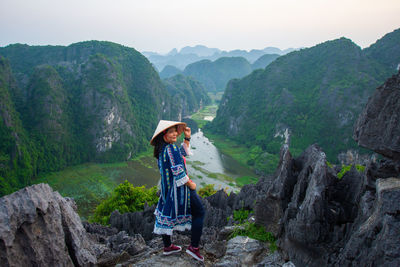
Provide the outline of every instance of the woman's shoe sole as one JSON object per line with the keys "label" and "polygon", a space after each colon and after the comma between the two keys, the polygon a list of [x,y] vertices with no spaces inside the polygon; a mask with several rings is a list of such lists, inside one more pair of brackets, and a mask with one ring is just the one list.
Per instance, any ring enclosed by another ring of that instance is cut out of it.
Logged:
{"label": "woman's shoe sole", "polygon": [[204,258],[202,259],[200,258],[195,254],[191,251],[187,249],[186,252],[187,253],[193,257],[195,259],[199,261],[204,262]]}
{"label": "woman's shoe sole", "polygon": [[182,249],[181,246],[179,250],[170,251],[168,252],[163,252],[163,255],[170,255],[174,253],[177,253],[183,250]]}

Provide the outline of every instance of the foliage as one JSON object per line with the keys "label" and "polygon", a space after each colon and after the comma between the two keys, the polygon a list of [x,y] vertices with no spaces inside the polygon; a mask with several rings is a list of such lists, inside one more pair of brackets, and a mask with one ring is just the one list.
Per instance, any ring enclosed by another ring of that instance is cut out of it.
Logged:
{"label": "foliage", "polygon": [[222,57],[212,62],[213,61],[208,60],[203,60],[190,64],[184,69],[183,73],[188,76],[192,76],[203,84],[208,92],[216,92],[224,90],[228,81],[234,78],[240,78],[250,73],[251,73],[252,69],[251,65],[245,58],[241,57]]}
{"label": "foliage", "polygon": [[250,210],[244,209],[240,209],[238,210],[234,210],[233,215],[233,219],[236,221],[240,221],[238,222],[243,223],[247,219],[249,215],[252,211]]}
{"label": "foliage", "polygon": [[214,187],[214,184],[207,184],[207,185],[198,190],[199,197],[200,196],[202,197],[205,198],[214,194],[217,192]]}
{"label": "foliage", "polygon": [[139,187],[135,187],[127,181],[116,187],[111,196],[103,201],[97,206],[93,215],[90,220],[92,222],[97,222],[102,224],[107,225],[111,214],[114,210],[118,210],[122,214],[128,212],[133,212],[143,210],[145,202],[146,204],[151,205],[158,203],[157,191],[157,187],[153,187],[146,190],[144,186]]}
{"label": "foliage", "polygon": [[347,174],[348,170],[349,172],[352,166],[352,164],[348,164],[350,165],[342,165],[342,168],[337,175],[338,179],[341,179],[344,175],[346,172]]}
{"label": "foliage", "polygon": [[[147,149],[149,140],[160,118],[177,120],[184,106],[168,92],[156,72],[146,58],[134,49],[110,42],[88,41],[65,46],[31,46],[18,44],[0,47],[0,105],[6,109],[0,111],[0,121],[8,124],[0,123],[0,177],[8,182],[0,186],[0,197],[32,183],[33,178],[43,174],[56,171],[85,162],[114,162],[123,161]],[[210,100],[199,83],[188,78],[177,90],[184,93],[191,90],[190,99],[182,99],[190,103],[192,109],[198,108],[201,100],[205,105]],[[110,125],[110,121],[117,121],[118,125]],[[112,143],[104,141],[113,139]]]}
{"label": "foliage", "polygon": [[[345,174],[349,171],[350,171],[353,165],[351,164],[347,165],[342,165],[342,169],[339,171],[337,175],[338,179],[342,179]],[[355,167],[358,172],[364,172],[365,168],[366,167],[358,164],[356,164]]]}
{"label": "foliage", "polygon": [[365,170],[365,166],[358,164],[355,165],[358,172],[364,172]]}
{"label": "foliage", "polygon": [[208,105],[211,101],[204,88],[202,84],[190,77],[186,77],[181,74],[179,74],[164,80],[164,84],[165,84],[168,91],[177,103],[183,103],[182,110],[182,117],[187,116],[201,108],[201,105]]}
{"label": "foliage", "polygon": [[284,134],[287,128],[290,135],[290,148],[293,156],[299,156],[309,145],[316,143],[321,146],[330,162],[337,163],[337,156],[340,152],[359,148],[352,138],[353,126],[355,120],[367,101],[369,96],[391,73],[387,66],[380,64],[363,54],[362,50],[348,39],[342,38],[337,40],[325,42],[314,47],[294,52],[277,58],[263,70],[259,69],[241,79],[232,79],[227,86],[215,119],[204,128],[216,135],[227,137],[253,152],[246,154],[244,163],[259,169],[264,166],[263,172],[272,172],[278,163],[280,146],[284,143]]}
{"label": "foliage", "polygon": [[255,223],[246,222],[244,223],[236,226],[234,230],[230,236],[229,235],[229,239],[231,239],[237,236],[247,236],[254,239],[264,242],[269,242],[270,244],[270,251],[273,252],[277,249],[276,243],[276,239],[271,232],[266,232],[265,227],[260,225],[255,224]]}
{"label": "foliage", "polygon": [[241,176],[243,177],[236,178],[236,184],[241,187],[242,187],[247,184],[256,184],[258,181],[258,179],[254,177],[250,176]]}

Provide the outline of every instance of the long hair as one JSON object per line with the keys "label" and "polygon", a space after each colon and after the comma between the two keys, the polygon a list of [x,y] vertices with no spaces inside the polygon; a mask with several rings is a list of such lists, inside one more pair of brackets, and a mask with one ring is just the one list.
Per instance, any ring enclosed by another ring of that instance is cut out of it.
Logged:
{"label": "long hair", "polygon": [[160,154],[164,144],[166,144],[166,143],[163,138],[164,134],[162,131],[154,140],[154,149],[153,156],[157,159],[159,158],[159,154]]}

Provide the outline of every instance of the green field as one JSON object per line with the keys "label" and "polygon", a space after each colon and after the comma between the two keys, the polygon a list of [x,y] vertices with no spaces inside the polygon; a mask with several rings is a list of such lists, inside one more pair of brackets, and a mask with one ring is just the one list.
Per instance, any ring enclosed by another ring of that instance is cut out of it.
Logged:
{"label": "green field", "polygon": [[126,180],[136,186],[146,185],[146,187],[150,187],[156,185],[159,178],[159,174],[154,160],[149,151],[138,156],[133,160],[125,162],[105,164],[91,163],[87,163],[75,166],[68,167],[62,171],[44,174],[35,179],[33,183],[47,183],[55,190],[65,197],[71,197],[76,201],[78,208],[78,212],[82,219],[87,219],[92,213],[95,207],[104,199],[109,196],[116,186]]}
{"label": "green field", "polygon": [[209,122],[209,121],[204,119],[207,117],[212,117],[213,119],[216,115],[218,107],[218,104],[222,97],[223,93],[224,92],[219,92],[215,93],[208,93],[209,98],[210,96],[211,102],[213,104],[204,107],[197,112],[195,114],[191,115],[191,119],[193,119],[197,124],[199,128],[203,128],[205,124]]}

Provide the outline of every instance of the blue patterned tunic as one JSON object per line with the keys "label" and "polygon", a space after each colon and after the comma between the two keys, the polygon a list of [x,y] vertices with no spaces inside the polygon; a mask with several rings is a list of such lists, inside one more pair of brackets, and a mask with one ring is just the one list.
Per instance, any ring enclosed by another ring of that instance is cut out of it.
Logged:
{"label": "blue patterned tunic", "polygon": [[188,154],[188,147],[185,151],[185,144],[179,148],[174,144],[165,144],[162,149],[158,159],[158,165],[161,177],[161,195],[156,209],[154,213],[156,217],[154,229],[154,234],[163,234],[172,235],[173,230],[183,231],[187,229],[190,230],[192,219],[190,205],[190,191],[188,187],[183,185],[189,181],[189,179],[183,157]]}

